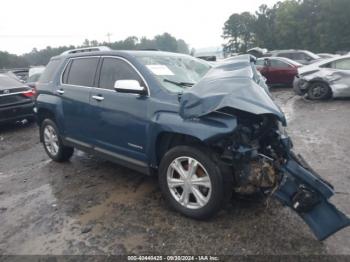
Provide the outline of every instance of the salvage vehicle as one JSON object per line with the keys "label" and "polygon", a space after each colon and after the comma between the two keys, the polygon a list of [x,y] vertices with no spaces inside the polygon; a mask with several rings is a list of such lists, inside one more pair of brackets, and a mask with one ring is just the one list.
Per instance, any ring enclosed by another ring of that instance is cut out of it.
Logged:
{"label": "salvage vehicle", "polygon": [[295,76],[298,74],[298,68],[302,66],[300,63],[294,61],[287,58],[279,57],[271,57],[269,58],[259,58],[256,62],[256,66],[260,73],[265,77],[267,81],[266,83],[270,86],[285,86],[292,87]]}
{"label": "salvage vehicle", "polygon": [[350,220],[327,200],[335,193],[333,187],[312,170],[302,159],[293,153],[291,141],[285,131],[286,120],[283,113],[270,97],[264,79],[255,67],[255,59],[249,55],[238,56],[235,61],[214,67],[203,61],[187,55],[156,51],[111,51],[81,52],[73,50],[51,59],[37,85],[36,113],[40,131],[40,139],[48,156],[58,162],[69,160],[75,148],[100,156],[145,174],[158,175],[160,186],[166,200],[174,209],[186,216],[197,219],[205,219],[217,213],[225,203],[231,199],[232,193],[273,195],[300,215],[309,226],[318,239],[322,240],[350,224]]}
{"label": "salvage vehicle", "polygon": [[292,49],[290,50],[277,50],[268,52],[265,56],[276,57],[284,57],[292,60],[301,64],[306,65],[314,63],[323,59],[319,56],[307,50],[296,50]]}
{"label": "salvage vehicle", "polygon": [[0,74],[0,123],[10,122],[14,122],[25,119],[29,120],[33,120],[34,116],[33,107],[34,109],[34,92],[32,89],[13,77],[12,75],[4,74]]}
{"label": "salvage vehicle", "polygon": [[248,50],[247,49],[247,54],[249,54],[257,58],[261,58],[261,57],[265,56],[268,51],[266,48],[265,48],[256,47],[252,48]]}
{"label": "salvage vehicle", "polygon": [[31,67],[29,70],[28,74],[28,78],[25,84],[34,89],[36,89],[36,83],[45,69],[45,67],[43,66],[37,66],[35,67]]}
{"label": "salvage vehicle", "polygon": [[342,97],[350,97],[350,55],[349,55],[327,59],[311,65],[303,67],[298,69],[298,74],[295,78],[294,83],[294,90],[297,94],[302,96],[306,95],[310,100],[319,100]]}

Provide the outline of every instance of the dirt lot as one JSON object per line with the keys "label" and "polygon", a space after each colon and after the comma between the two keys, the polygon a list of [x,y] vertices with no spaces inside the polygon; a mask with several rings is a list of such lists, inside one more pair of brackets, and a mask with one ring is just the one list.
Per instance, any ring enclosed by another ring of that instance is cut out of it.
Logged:
{"label": "dirt lot", "polygon": [[[235,201],[210,221],[200,222],[183,217],[169,209],[162,198],[155,178],[147,177],[119,166],[76,151],[70,163],[60,164],[51,162],[39,142],[37,125],[1,127],[0,135],[0,254],[154,254],[237,254],[350,254],[350,228],[345,229],[323,242],[317,241],[299,217],[290,210],[273,200],[269,205],[248,201]],[[300,152],[318,172],[335,186],[337,193],[332,200],[346,213],[350,215],[350,157],[350,100],[341,100],[322,102],[311,102],[295,96],[287,88],[272,91],[278,102],[289,118],[289,132],[293,139],[296,151]]]}

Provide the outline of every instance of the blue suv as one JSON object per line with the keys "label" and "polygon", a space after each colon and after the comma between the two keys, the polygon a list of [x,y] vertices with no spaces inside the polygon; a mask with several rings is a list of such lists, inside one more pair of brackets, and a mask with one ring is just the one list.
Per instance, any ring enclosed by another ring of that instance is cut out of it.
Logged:
{"label": "blue suv", "polygon": [[235,194],[259,194],[263,196],[273,195],[300,215],[319,239],[323,239],[350,224],[350,220],[327,201],[334,193],[333,187],[312,170],[302,158],[291,151],[292,143],[285,131],[286,120],[281,110],[271,99],[263,77],[256,70],[254,57],[247,55],[240,56],[226,63],[213,67],[208,63],[186,55],[157,51],[114,51],[100,47],[84,49],[71,50],[51,59],[38,83],[35,110],[40,130],[40,138],[49,157],[58,162],[69,160],[75,148],[100,156],[145,174],[158,175],[161,189],[167,201],[174,209],[191,218],[203,219],[213,215]]}

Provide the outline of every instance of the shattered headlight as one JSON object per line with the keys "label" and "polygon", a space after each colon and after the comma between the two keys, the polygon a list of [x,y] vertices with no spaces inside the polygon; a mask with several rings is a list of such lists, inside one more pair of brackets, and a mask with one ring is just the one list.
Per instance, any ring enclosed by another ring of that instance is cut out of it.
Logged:
{"label": "shattered headlight", "polygon": [[285,126],[283,126],[283,125],[279,120],[278,123],[278,129],[281,136],[288,137],[288,134]]}

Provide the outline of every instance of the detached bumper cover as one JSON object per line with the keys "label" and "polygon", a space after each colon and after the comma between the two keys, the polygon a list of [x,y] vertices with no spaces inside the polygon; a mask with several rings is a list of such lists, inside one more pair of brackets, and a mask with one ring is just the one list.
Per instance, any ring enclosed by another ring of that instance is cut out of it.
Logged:
{"label": "detached bumper cover", "polygon": [[282,170],[285,174],[278,189],[274,194],[282,203],[290,207],[299,214],[299,215],[308,225],[317,238],[319,240],[323,240],[341,229],[350,225],[350,219],[333,205],[327,201],[334,193],[333,187],[318,175],[304,167],[295,159],[290,159],[282,168]]}

